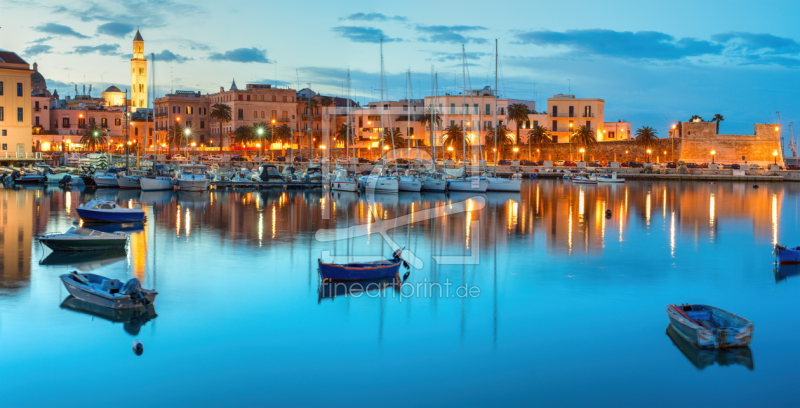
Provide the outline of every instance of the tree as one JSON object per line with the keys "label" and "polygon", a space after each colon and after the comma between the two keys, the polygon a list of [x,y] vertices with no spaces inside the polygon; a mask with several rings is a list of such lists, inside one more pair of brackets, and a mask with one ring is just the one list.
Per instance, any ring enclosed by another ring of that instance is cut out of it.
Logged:
{"label": "tree", "polygon": [[224,123],[230,122],[232,119],[232,110],[230,106],[226,104],[222,103],[216,103],[212,106],[212,110],[209,116],[219,122],[219,135],[220,141],[219,146],[220,152],[222,152],[223,144],[223,133],[222,129]]}
{"label": "tree", "polygon": [[258,122],[253,127],[253,131],[254,139],[261,145],[259,154],[263,157],[263,151],[266,146],[272,143],[272,127],[265,122]]}
{"label": "tree", "polygon": [[527,105],[520,103],[515,103],[508,106],[507,111],[507,117],[509,121],[516,121],[517,138],[513,141],[516,145],[519,141],[521,123],[528,120],[528,114],[530,113],[530,109]]}
{"label": "tree", "polygon": [[458,151],[462,150],[463,145],[469,144],[469,140],[465,136],[463,129],[460,125],[456,124],[451,125],[444,129],[443,138],[443,145],[446,147],[453,147],[454,151]]}
{"label": "tree", "polygon": [[233,133],[234,137],[234,143],[244,146],[254,141],[254,134],[253,127],[247,125],[243,125],[235,129]]}
{"label": "tree", "polygon": [[[505,125],[499,125],[496,130],[497,130],[497,143],[498,153],[503,151],[503,147],[506,145],[513,145],[514,141]],[[487,147],[487,154],[488,152],[488,147],[495,147],[495,128],[489,128],[485,134],[485,143]],[[495,160],[496,162],[497,155],[495,155]]]}
{"label": "tree", "polygon": [[334,135],[335,141],[343,143],[347,152],[349,148],[350,138],[350,129],[346,123],[342,123],[336,131]]}
{"label": "tree", "polygon": [[704,122],[704,120],[698,115],[693,115],[690,119],[691,122]]}
{"label": "tree", "polygon": [[442,122],[439,113],[434,109],[430,107],[425,108],[423,115],[417,120],[424,126],[431,126],[432,123],[435,123],[435,125],[440,127]]}
{"label": "tree", "polygon": [[648,126],[644,126],[636,130],[635,142],[637,146],[645,150],[652,148],[654,145],[656,140],[658,139],[657,132],[654,128]]}
{"label": "tree", "polygon": [[552,135],[548,128],[540,126],[537,126],[528,132],[528,137],[527,141],[529,146],[529,158],[532,153],[532,149],[531,145],[536,145],[540,149],[542,145],[547,144],[552,142]]}
{"label": "tree", "polygon": [[723,116],[720,114],[715,114],[714,118],[710,121],[712,122],[716,122],[716,133],[719,134],[719,128],[720,122],[725,120]]}
{"label": "tree", "polygon": [[594,131],[589,128],[585,126],[580,126],[572,135],[570,139],[570,143],[574,144],[587,150],[597,144],[596,135]]}
{"label": "tree", "polygon": [[168,145],[169,150],[169,154],[171,155],[173,146],[179,146],[182,139],[184,137],[185,129],[183,126],[178,123],[169,127],[168,132],[166,138],[166,142]]}
{"label": "tree", "polygon": [[383,141],[384,145],[390,144],[392,149],[404,148],[407,147],[407,141],[403,137],[402,132],[398,129],[394,129],[386,128],[383,133]]}
{"label": "tree", "polygon": [[276,128],[275,127],[273,138],[274,140],[278,140],[281,144],[282,155],[284,155],[283,144],[291,138],[292,134],[291,128],[288,125],[284,124]]}
{"label": "tree", "polygon": [[99,146],[103,146],[107,143],[107,139],[102,129],[97,124],[93,122],[88,125],[83,127],[82,137],[81,137],[80,141],[84,146],[84,148],[92,151],[96,151]]}

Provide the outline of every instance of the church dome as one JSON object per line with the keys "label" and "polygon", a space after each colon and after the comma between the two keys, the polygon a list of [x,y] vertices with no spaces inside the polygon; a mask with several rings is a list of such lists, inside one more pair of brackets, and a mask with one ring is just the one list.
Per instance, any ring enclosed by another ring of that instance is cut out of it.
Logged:
{"label": "church dome", "polygon": [[34,71],[31,75],[31,86],[32,94],[44,94],[47,90],[46,81],[42,74],[38,72],[38,64],[34,62],[33,67]]}
{"label": "church dome", "polygon": [[103,92],[118,92],[116,93],[122,92],[119,88],[113,85],[109,87]]}

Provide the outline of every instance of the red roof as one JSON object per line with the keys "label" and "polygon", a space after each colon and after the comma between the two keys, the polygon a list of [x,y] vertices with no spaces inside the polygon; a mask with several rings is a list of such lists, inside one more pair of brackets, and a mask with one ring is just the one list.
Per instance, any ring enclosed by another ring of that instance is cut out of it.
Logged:
{"label": "red roof", "polygon": [[13,52],[0,51],[0,62],[10,63],[17,64],[23,64],[27,65],[29,64]]}

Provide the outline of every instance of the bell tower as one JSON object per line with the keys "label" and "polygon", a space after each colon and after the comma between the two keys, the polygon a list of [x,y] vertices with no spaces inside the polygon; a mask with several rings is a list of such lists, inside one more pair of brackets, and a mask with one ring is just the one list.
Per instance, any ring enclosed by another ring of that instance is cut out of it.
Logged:
{"label": "bell tower", "polygon": [[135,112],[139,108],[148,108],[147,89],[147,61],[144,55],[144,41],[138,29],[133,42],[133,52],[131,62],[131,110]]}

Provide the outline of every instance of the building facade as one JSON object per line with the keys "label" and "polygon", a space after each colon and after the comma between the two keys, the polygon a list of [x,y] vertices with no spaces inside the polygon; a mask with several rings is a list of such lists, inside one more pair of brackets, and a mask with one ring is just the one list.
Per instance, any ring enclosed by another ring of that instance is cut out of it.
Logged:
{"label": "building facade", "polygon": [[31,114],[32,99],[31,92],[31,76],[34,71],[30,68],[29,64],[13,52],[0,51],[0,158],[26,158],[29,154],[32,155]]}

